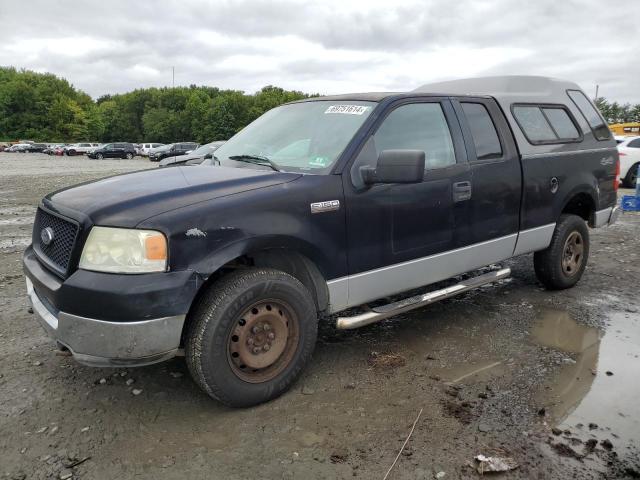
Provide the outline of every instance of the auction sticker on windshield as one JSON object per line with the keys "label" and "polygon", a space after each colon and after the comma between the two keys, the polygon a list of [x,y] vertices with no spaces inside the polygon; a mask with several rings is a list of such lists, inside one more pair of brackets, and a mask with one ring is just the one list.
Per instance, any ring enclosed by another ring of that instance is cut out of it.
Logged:
{"label": "auction sticker on windshield", "polygon": [[365,113],[370,107],[369,106],[349,105],[330,105],[324,113],[327,114],[335,113],[344,114],[361,115]]}

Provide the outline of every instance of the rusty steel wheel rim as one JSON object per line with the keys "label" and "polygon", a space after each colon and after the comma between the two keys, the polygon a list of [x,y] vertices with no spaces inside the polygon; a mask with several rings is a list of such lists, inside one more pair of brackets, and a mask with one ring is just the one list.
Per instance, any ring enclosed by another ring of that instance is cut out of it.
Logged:
{"label": "rusty steel wheel rim", "polygon": [[565,275],[572,276],[578,272],[583,262],[584,254],[584,243],[582,235],[579,232],[575,231],[570,234],[565,242],[562,260],[562,268]]}
{"label": "rusty steel wheel rim", "polygon": [[291,307],[281,300],[262,300],[253,304],[240,315],[230,333],[228,340],[228,360],[234,374],[244,381],[251,383],[259,383],[271,380],[283,371],[289,364],[295,353],[299,340],[299,330],[298,319]]}

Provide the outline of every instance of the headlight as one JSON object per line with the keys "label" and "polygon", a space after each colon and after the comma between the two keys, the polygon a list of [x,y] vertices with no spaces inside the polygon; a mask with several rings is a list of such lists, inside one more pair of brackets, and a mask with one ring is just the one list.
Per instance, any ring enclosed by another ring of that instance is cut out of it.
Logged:
{"label": "headlight", "polygon": [[167,263],[167,242],[165,237],[162,233],[155,231],[94,226],[91,230],[83,249],[79,264],[79,268],[87,270],[116,273],[127,273],[131,274],[166,271]]}

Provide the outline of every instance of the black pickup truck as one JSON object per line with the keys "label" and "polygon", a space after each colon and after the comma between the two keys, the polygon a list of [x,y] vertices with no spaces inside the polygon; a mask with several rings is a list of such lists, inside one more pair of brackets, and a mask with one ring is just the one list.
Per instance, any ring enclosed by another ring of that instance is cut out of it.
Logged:
{"label": "black pickup truck", "polygon": [[[445,280],[532,251],[536,276],[549,289],[571,288],[582,277],[589,254],[589,230],[615,222],[619,159],[614,138],[592,103],[574,83],[541,77],[492,77],[428,85],[407,93],[371,93],[312,98],[273,108],[217,149],[209,165],[155,170],[121,175],[61,190],[46,196],[37,208],[32,243],[24,253],[24,269],[33,310],[48,333],[81,363],[98,366],[148,365],[183,353],[194,380],[211,396],[230,406],[248,406],[274,398],[288,389],[312,356],[319,319],[335,318],[337,328],[356,328],[508,276],[509,269],[494,270],[382,306],[378,300]],[[347,315],[329,316],[375,301],[377,306]]]}

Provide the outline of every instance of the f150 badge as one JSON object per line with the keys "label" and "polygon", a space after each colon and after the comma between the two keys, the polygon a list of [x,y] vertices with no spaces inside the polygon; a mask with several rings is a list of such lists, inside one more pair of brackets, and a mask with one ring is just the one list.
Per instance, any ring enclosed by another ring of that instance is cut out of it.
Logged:
{"label": "f150 badge", "polygon": [[340,204],[339,200],[332,200],[328,201],[311,203],[310,205],[312,214],[332,211],[340,209]]}

